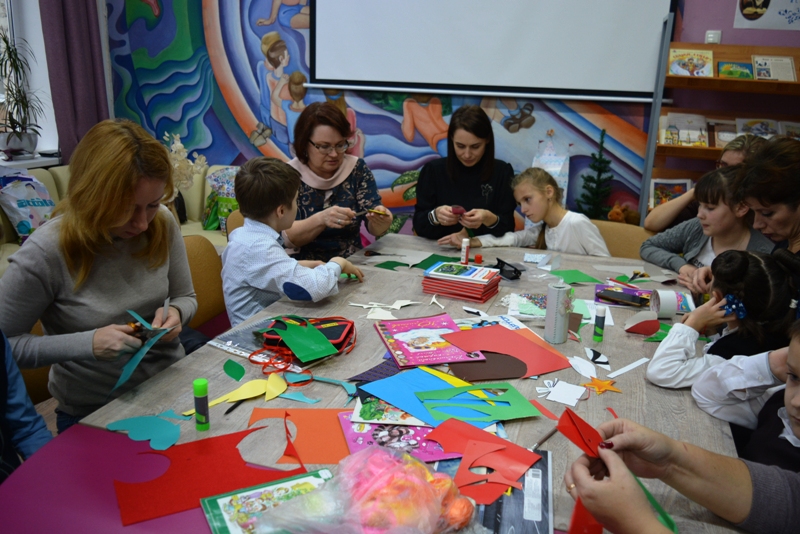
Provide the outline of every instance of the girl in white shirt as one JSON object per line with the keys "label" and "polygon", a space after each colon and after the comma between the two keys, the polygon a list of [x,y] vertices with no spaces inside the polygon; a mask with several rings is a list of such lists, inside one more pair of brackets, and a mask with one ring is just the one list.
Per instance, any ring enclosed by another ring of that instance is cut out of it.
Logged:
{"label": "girl in white shirt", "polygon": [[[514,196],[524,215],[535,225],[516,232],[508,232],[500,237],[485,235],[471,238],[470,247],[499,247],[503,246],[530,247],[568,253],[598,256],[611,256],[599,231],[585,215],[569,211],[562,206],[562,191],[550,174],[540,168],[529,168],[514,178],[512,182]],[[449,236],[439,240],[439,244],[461,247],[460,240],[457,244]]]}
{"label": "girl in white shirt", "polygon": [[[788,344],[787,331],[795,316],[796,308],[795,293],[789,268],[795,260],[789,252],[778,251],[773,255],[744,251],[726,251],[715,258],[711,266],[714,277],[709,301],[684,317],[683,324],[675,324],[665,339],[661,342],[648,366],[646,374],[648,380],[661,387],[674,388],[689,387],[706,370],[737,355],[748,356],[783,347]],[[696,356],[696,343],[701,331],[727,323],[722,337],[704,347],[702,355]]]}

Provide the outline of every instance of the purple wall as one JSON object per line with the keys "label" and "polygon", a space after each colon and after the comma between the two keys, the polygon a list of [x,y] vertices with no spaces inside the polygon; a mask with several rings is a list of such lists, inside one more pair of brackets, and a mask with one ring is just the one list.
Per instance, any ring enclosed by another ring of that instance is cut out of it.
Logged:
{"label": "purple wall", "polygon": [[744,45],[767,46],[800,47],[800,31],[739,29],[733,29],[735,11],[738,5],[738,0],[685,0],[683,18],[683,26],[681,32],[676,34],[676,39],[684,42],[701,43],[705,42],[705,31],[710,30],[722,30],[722,44],[735,44]]}

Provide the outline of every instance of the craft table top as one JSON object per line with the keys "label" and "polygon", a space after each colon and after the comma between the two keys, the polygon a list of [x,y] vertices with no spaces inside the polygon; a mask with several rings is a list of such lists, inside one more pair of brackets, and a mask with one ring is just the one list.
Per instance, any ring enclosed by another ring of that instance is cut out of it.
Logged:
{"label": "craft table top", "polygon": [[[350,280],[339,283],[339,294],[317,303],[281,300],[263,311],[252,320],[283,314],[313,317],[343,316],[355,321],[359,339],[352,353],[331,359],[313,368],[314,374],[343,380],[379,364],[386,350],[373,327],[374,320],[366,320],[367,310],[347,304],[375,302],[390,304],[396,300],[407,299],[422,302],[392,312],[398,319],[448,313],[454,318],[470,316],[461,308],[466,305],[496,316],[507,312],[500,299],[510,293],[546,293],[548,284],[559,280],[530,264],[519,280],[501,282],[499,295],[483,305],[438,297],[445,310],[430,304],[431,296],[422,292],[420,269],[399,268],[397,272],[375,267],[362,251],[350,258],[365,271],[365,283]],[[623,393],[607,392],[598,396],[592,391],[588,400],[579,402],[574,411],[594,426],[613,417],[606,408],[611,407],[621,417],[628,418],[673,437],[724,455],[736,456],[728,424],[697,409],[689,391],[664,389],[645,381],[645,365],[617,377],[615,386]],[[236,384],[223,373],[223,362],[237,357],[207,345],[83,420],[84,424],[103,428],[112,421],[135,416],[156,414],[169,409],[179,412],[193,408],[192,380],[199,377],[208,377],[210,400],[234,389]],[[309,397],[322,399],[318,404],[307,405],[280,398],[265,403],[262,398],[248,401],[228,415],[223,415],[230,405],[226,403],[210,408],[211,431],[196,432],[194,421],[181,422],[181,443],[245,429],[253,407],[288,408],[344,408],[348,398],[342,387],[315,382],[300,389]],[[593,343],[588,326],[583,328],[583,342],[568,341],[555,347],[566,356],[584,355],[584,347],[594,348],[608,355],[613,370],[653,354],[658,344],[643,342],[644,336],[625,333],[621,325],[635,312],[629,308],[613,307],[614,326],[606,327],[603,342]],[[682,533],[730,531],[723,521],[659,481],[644,481],[655,497],[675,519]],[[579,449],[558,433],[541,447],[553,452],[553,492],[556,529],[567,530],[574,502],[563,488],[563,475],[570,464],[581,454]],[[246,461],[273,467],[285,448],[285,434],[281,420],[263,420],[268,427],[247,437],[239,447]],[[650,274],[661,274],[661,270],[640,260],[561,254],[561,269],[578,269],[602,281],[610,274],[594,268],[599,265],[644,265]],[[505,423],[510,440],[529,448],[556,424],[550,419],[539,417]],[[412,236],[388,235],[370,248],[388,253],[399,248],[456,256],[457,249],[442,249],[435,242]],[[536,386],[542,386],[545,379],[559,378],[575,385],[587,381],[570,368],[538,378],[509,381],[528,398],[537,398]],[[471,250],[484,256],[484,265],[493,264],[495,257],[518,263],[530,249],[496,248]],[[594,283],[574,285],[576,298],[593,299]],[[242,382],[262,376],[259,368],[240,358],[248,371]],[[558,416],[564,411],[564,405],[542,399],[537,399]],[[528,323],[535,332],[543,333],[544,320]],[[642,289],[669,289],[657,283],[645,283]]]}

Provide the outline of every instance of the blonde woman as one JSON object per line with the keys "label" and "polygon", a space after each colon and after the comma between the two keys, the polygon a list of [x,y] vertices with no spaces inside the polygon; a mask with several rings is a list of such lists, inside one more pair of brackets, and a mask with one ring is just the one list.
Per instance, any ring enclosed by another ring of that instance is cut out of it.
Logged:
{"label": "blonde woman", "polygon": [[[179,360],[186,354],[177,337],[183,325],[189,323],[197,307],[184,245],[177,223],[160,201],[173,195],[172,169],[166,148],[134,122],[108,120],[95,125],[78,144],[70,163],[71,176],[66,198],[57,206],[54,218],[36,231],[19,251],[9,258],[9,266],[0,281],[0,327],[8,336],[16,359],[22,369],[51,365],[49,389],[58,402],[57,419],[59,433],[113,399]],[[143,343],[127,324],[131,319],[129,308],[160,328],[173,328],[147,354],[125,385],[112,392],[125,364]],[[38,319],[43,323],[44,337],[28,334]],[[171,297],[166,319],[162,321],[162,305],[167,297]]]}

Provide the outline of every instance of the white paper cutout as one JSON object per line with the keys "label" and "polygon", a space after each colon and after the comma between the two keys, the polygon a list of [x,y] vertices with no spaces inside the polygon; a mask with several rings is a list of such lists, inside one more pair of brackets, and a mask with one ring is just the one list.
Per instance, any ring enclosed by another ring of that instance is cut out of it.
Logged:
{"label": "white paper cutout", "polygon": [[368,319],[381,320],[392,320],[397,319],[390,311],[380,308],[372,308],[367,316]]}
{"label": "white paper cutout", "polygon": [[649,358],[644,357],[628,365],[623,367],[612,373],[608,374],[606,378],[615,378],[620,375],[625,373],[648,362]]}
{"label": "white paper cutout", "polygon": [[551,380],[544,380],[545,387],[536,387],[537,392],[540,393],[539,398],[544,397],[549,394],[554,386],[559,382],[558,378]]}
{"label": "white paper cutout", "polygon": [[608,356],[590,348],[585,348],[586,356],[589,360],[598,366],[608,371],[611,371]]}
{"label": "white paper cutout", "polygon": [[581,375],[587,378],[597,377],[595,366],[590,362],[585,359],[581,358],[577,356],[573,356],[568,358],[569,361],[573,369]]}
{"label": "white paper cutout", "polygon": [[626,320],[624,327],[626,331],[636,324],[647,321],[652,320],[657,320],[657,313],[653,311],[649,310],[644,310],[646,311],[641,311],[635,314]]}
{"label": "white paper cutout", "polygon": [[604,304],[599,304],[591,300],[585,299],[581,299],[586,302],[586,305],[590,313],[590,317],[588,321],[593,327],[595,322],[597,306],[600,305],[607,307],[605,320],[604,324],[604,328],[611,326],[614,326],[614,322],[611,308]]}
{"label": "white paper cutout", "polygon": [[438,301],[436,298],[437,295],[433,295],[433,296],[429,304],[430,305],[436,304],[438,306],[443,310],[444,310],[444,306],[440,303]]}
{"label": "white paper cutout", "polygon": [[574,385],[560,380],[551,390],[549,395],[546,398],[546,400],[554,401],[575,407],[577,403],[586,392],[586,388],[581,386]]}

